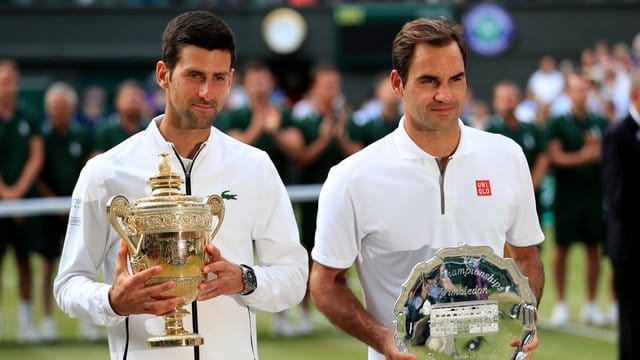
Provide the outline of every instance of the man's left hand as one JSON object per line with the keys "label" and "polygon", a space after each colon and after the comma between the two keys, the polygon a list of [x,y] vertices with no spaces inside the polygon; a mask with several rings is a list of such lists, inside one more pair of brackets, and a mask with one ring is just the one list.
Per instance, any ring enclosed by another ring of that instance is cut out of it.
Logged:
{"label": "man's left hand", "polygon": [[242,270],[240,266],[230,262],[221,256],[220,250],[216,247],[208,244],[205,249],[209,256],[203,267],[202,272],[208,280],[210,274],[214,274],[213,279],[204,281],[199,285],[200,293],[197,299],[199,301],[210,299],[222,295],[231,295],[240,293],[244,288],[244,284],[242,278]]}
{"label": "man's left hand", "polygon": [[[522,359],[531,360],[533,351],[537,348],[539,344],[538,339],[537,333],[536,331],[533,337],[533,338],[529,343],[522,345],[520,352],[525,354],[525,357],[517,357],[517,359]],[[519,347],[521,344],[521,340],[514,340],[509,344],[513,347]]]}

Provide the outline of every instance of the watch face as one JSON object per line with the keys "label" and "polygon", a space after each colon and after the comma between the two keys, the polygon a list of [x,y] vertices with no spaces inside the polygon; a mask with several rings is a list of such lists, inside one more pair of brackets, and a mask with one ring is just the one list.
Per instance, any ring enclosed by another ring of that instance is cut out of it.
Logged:
{"label": "watch face", "polygon": [[306,22],[300,13],[292,9],[286,8],[282,8],[274,10],[267,14],[262,23],[262,32],[263,38],[268,48],[274,52],[280,54],[289,54],[298,50],[302,45],[306,37],[307,31],[307,26]]}
{"label": "watch face", "polygon": [[244,286],[244,290],[240,293],[243,295],[247,295],[253,292],[257,286],[257,280],[254,272],[252,268],[248,266],[243,264],[241,265],[242,271],[242,275]]}

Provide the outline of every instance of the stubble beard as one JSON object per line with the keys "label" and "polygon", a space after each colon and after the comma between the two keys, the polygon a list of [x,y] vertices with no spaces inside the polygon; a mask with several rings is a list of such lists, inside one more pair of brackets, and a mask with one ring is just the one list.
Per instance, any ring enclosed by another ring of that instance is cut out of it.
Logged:
{"label": "stubble beard", "polygon": [[417,127],[422,131],[431,132],[439,132],[451,130],[453,128],[457,127],[458,119],[458,115],[449,115],[446,119],[433,116],[426,116],[423,118],[419,118],[414,122]]}
{"label": "stubble beard", "polygon": [[215,110],[210,116],[198,113],[192,109],[188,109],[180,114],[183,120],[185,125],[190,129],[207,129],[211,127],[218,113],[217,106],[215,106]]}
{"label": "stubble beard", "polygon": [[426,130],[435,131],[447,131],[458,127],[459,111],[460,110],[456,104],[448,104],[454,108],[454,112],[445,116],[439,116],[435,113],[431,113],[432,110],[430,105],[426,110],[428,113],[424,114],[424,118],[419,121],[421,126]]}

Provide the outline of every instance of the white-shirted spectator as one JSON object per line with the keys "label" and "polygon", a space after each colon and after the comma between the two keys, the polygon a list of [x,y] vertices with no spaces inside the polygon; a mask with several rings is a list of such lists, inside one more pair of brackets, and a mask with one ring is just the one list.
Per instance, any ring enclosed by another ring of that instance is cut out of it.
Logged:
{"label": "white-shirted spectator", "polygon": [[529,77],[527,88],[535,98],[537,102],[544,104],[548,104],[561,94],[565,85],[565,80],[563,75],[556,67],[556,60],[550,55],[544,55],[539,62],[539,68]]}

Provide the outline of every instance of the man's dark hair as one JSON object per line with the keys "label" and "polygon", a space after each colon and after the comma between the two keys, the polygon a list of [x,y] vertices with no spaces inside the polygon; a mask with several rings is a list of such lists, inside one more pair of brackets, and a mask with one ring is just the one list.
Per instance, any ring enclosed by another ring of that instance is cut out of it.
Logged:
{"label": "man's dark hair", "polygon": [[396,36],[393,43],[392,52],[392,66],[399,74],[403,82],[403,86],[406,85],[409,68],[412,61],[416,45],[424,43],[436,47],[444,47],[455,41],[460,49],[465,67],[466,67],[467,48],[463,38],[463,27],[444,17],[438,19],[422,18],[411,21],[405,24]]}
{"label": "man's dark hair", "polygon": [[192,11],[181,14],[170,21],[165,28],[162,38],[162,59],[170,70],[173,70],[179,59],[181,47],[188,45],[192,45],[209,50],[219,50],[231,52],[231,67],[233,67],[235,60],[235,42],[233,34],[230,29],[224,21],[214,14],[208,11]]}

